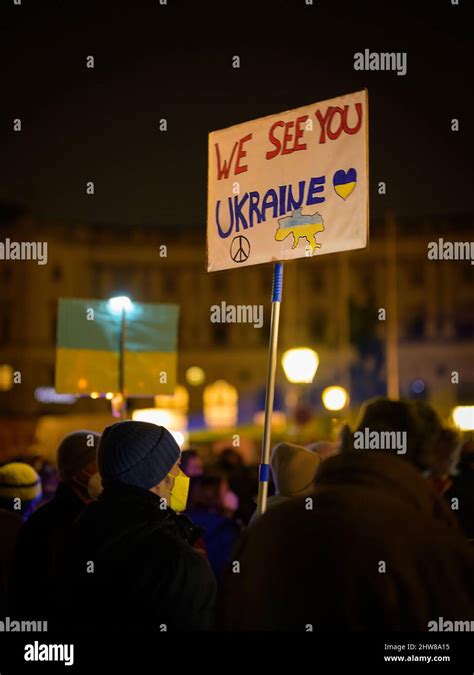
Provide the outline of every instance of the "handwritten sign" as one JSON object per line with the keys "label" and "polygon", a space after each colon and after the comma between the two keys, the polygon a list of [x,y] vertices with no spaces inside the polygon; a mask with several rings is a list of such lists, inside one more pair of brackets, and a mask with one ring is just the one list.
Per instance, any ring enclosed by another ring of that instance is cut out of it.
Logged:
{"label": "handwritten sign", "polygon": [[367,247],[368,233],[368,104],[367,90],[354,93],[210,133],[209,138],[208,214],[207,225],[208,272],[363,248]]}

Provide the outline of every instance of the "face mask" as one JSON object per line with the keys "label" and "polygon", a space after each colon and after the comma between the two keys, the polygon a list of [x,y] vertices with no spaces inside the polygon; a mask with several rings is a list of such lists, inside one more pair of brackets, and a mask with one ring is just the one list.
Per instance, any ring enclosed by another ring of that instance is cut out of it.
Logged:
{"label": "face mask", "polygon": [[87,486],[87,491],[89,496],[92,500],[96,501],[102,492],[103,488],[101,478],[99,473],[94,473],[89,480]]}
{"label": "face mask", "polygon": [[179,472],[176,476],[168,475],[174,478],[174,484],[172,489],[170,492],[171,497],[170,504],[171,509],[177,512],[184,511],[186,507],[190,480],[179,468]]}
{"label": "face mask", "polygon": [[89,484],[96,474],[96,469],[95,465],[89,465],[72,477],[72,478],[69,484],[76,495],[86,504],[90,503],[91,500],[96,499],[98,495],[94,498],[89,491]]}

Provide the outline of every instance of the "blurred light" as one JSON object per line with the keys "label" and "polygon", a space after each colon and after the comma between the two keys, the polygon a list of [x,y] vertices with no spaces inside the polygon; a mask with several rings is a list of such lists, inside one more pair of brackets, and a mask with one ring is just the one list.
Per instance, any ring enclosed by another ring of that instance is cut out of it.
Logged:
{"label": "blurred light", "polygon": [[205,371],[199,367],[195,366],[187,369],[185,376],[188,383],[193,386],[198,386],[204,383],[205,379]]}
{"label": "blurred light", "polygon": [[206,425],[212,428],[228,428],[236,425],[238,416],[238,394],[236,388],[223,380],[218,380],[204,389],[203,400],[204,398],[204,417]]}
{"label": "blurred light", "polygon": [[123,394],[119,393],[114,394],[111,400],[111,408],[112,416],[116,418],[121,418],[124,411],[125,405],[125,400]]}
{"label": "blurred light", "polygon": [[287,351],[283,354],[282,363],[285,374],[290,383],[311,383],[313,380],[319,365],[319,358],[317,352],[308,348],[295,348]]}
{"label": "blurred light", "polygon": [[75,403],[77,399],[75,395],[65,394],[58,394],[53,387],[39,387],[35,389],[34,396],[37,401],[41,403],[48,404],[71,404]]}
{"label": "blurred light", "polygon": [[324,405],[327,410],[334,411],[339,411],[347,405],[349,401],[349,396],[347,391],[343,387],[339,386],[330,386],[325,389],[322,393],[322,400]]}
{"label": "blurred light", "polygon": [[2,364],[0,367],[0,391],[7,391],[12,389],[13,385],[13,369],[11,365],[6,364]]}
{"label": "blurred light", "polygon": [[[271,427],[277,430],[281,430],[285,429],[287,421],[286,413],[274,410],[272,414]],[[263,427],[264,423],[265,411],[259,411],[254,415],[253,420],[255,425]]]}
{"label": "blurred light", "polygon": [[110,310],[114,313],[118,314],[123,311],[127,312],[131,310],[133,306],[132,300],[126,296],[117,296],[109,299],[108,303]]}
{"label": "blurred light", "polygon": [[78,386],[80,390],[84,390],[87,386],[87,380],[84,378],[80,378],[78,381]]}
{"label": "blurred light", "polygon": [[174,394],[170,395],[156,395],[154,398],[154,403],[156,408],[172,409],[181,411],[182,412],[187,412],[189,405],[189,395],[187,389],[181,385],[177,385],[175,388]]}
{"label": "blurred light", "polygon": [[411,383],[411,389],[413,393],[418,394],[422,394],[425,390],[425,384],[423,380],[419,379],[416,380]]}
{"label": "blurred light", "polygon": [[105,396],[106,399],[108,400],[112,400],[114,396],[114,393],[112,392],[107,392]]}
{"label": "blurred light", "polygon": [[176,431],[171,431],[171,433],[179,446],[182,447],[185,441],[185,436],[182,432]]}
{"label": "blurred light", "polygon": [[455,424],[460,430],[465,431],[470,431],[474,430],[474,406],[458,406],[453,409],[452,414],[453,419]]}
{"label": "blurred light", "polygon": [[165,410],[152,408],[133,410],[132,417],[133,420],[146,422],[167,428],[173,436],[180,447],[186,442],[188,435],[186,430],[183,426],[183,415],[173,410]]}
{"label": "blurred light", "polygon": [[99,393],[97,392],[92,392],[90,395],[91,398],[94,399],[100,398],[99,397]]}

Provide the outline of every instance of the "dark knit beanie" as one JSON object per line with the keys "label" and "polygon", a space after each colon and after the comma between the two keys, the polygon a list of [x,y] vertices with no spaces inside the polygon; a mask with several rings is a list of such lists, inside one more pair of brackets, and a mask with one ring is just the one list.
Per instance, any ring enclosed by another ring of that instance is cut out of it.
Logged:
{"label": "dark knit beanie", "polygon": [[150,489],[158,484],[163,480],[180,457],[180,449],[172,435],[166,428],[146,422],[138,421],[124,421],[112,425],[106,428],[102,434],[99,444],[97,457],[99,470],[104,486],[113,482],[118,482],[146,489]]}

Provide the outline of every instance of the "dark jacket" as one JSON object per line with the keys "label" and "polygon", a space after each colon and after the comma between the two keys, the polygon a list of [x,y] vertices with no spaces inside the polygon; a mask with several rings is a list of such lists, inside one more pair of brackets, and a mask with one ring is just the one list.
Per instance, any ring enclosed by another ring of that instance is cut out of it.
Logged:
{"label": "dark jacket", "polygon": [[230,560],[232,551],[240,533],[240,529],[237,523],[232,519],[216,513],[209,512],[203,509],[196,509],[188,512],[188,513],[193,522],[204,530],[203,536],[209,563],[217,579],[219,579],[222,573],[224,568]]}
{"label": "dark jacket", "polygon": [[453,514],[410,465],[396,457],[372,454],[365,452],[330,458],[322,464],[312,502],[306,497],[296,499],[271,509],[249,527],[232,556],[240,562],[240,573],[226,572],[223,587],[220,627],[236,630],[309,630],[308,625],[315,631],[366,630],[428,630],[428,622],[443,617],[449,620],[474,620],[474,554],[458,529]]}
{"label": "dark jacket", "polygon": [[171,509],[161,509],[161,499],[147,490],[119,484],[105,488],[98,501],[88,506],[72,529],[68,554],[60,564],[57,601],[57,618],[52,628],[68,627],[77,630],[206,630],[212,625],[215,594],[215,580],[207,561],[193,549],[194,540],[202,533],[184,516],[179,516]]}
{"label": "dark jacket", "polygon": [[6,616],[9,611],[7,604],[7,597],[8,583],[13,565],[15,543],[17,539],[22,523],[21,517],[15,513],[0,508],[0,617]]}
{"label": "dark jacket", "polygon": [[14,565],[11,582],[12,611],[17,617],[44,618],[48,615],[47,609],[51,599],[51,594],[56,585],[56,574],[57,560],[63,553],[65,538],[74,521],[84,509],[85,505],[67,485],[60,483],[52,500],[39,508],[22,526],[17,540]]}
{"label": "dark jacket", "polygon": [[453,513],[457,516],[462,528],[469,540],[474,541],[474,471],[470,476],[466,473],[464,473],[452,478],[452,482],[443,496],[448,504],[453,506]]}

